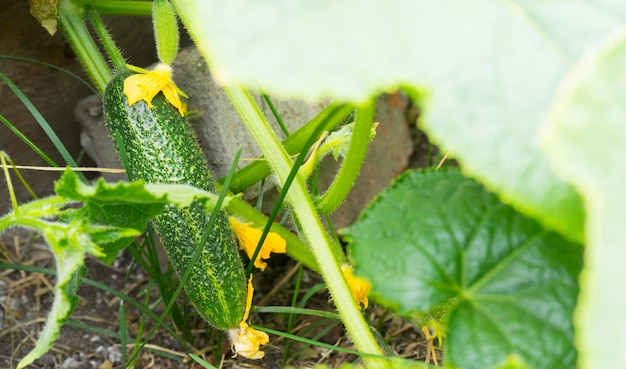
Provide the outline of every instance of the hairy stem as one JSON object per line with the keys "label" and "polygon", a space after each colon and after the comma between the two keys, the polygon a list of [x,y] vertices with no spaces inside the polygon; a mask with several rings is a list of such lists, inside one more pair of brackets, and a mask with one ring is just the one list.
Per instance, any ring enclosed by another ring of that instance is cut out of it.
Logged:
{"label": "hairy stem", "polygon": [[[381,355],[381,351],[362,315],[350,291],[333,251],[332,242],[329,238],[320,220],[302,177],[297,175],[287,195],[287,200],[291,204],[294,214],[302,226],[303,234],[318,262],[320,271],[326,282],[335,304],[350,335],[355,344],[360,351],[376,355]],[[248,92],[239,86],[232,87],[225,87],[225,91],[250,133],[257,143],[274,173],[278,177],[279,183],[285,183],[290,172],[293,162],[272,130],[269,124]],[[389,365],[386,360],[374,357],[363,357],[368,368],[385,368]]]}
{"label": "hairy stem", "polygon": [[126,62],[119,49],[116,45],[109,32],[104,25],[97,12],[93,7],[88,7],[87,13],[94,30],[98,36],[103,47],[110,59],[115,69],[119,71],[121,70],[125,70],[126,66]]}
{"label": "hairy stem", "polygon": [[72,48],[98,91],[102,94],[104,91],[108,82],[111,78],[111,73],[109,67],[90,34],[84,22],[84,9],[81,4],[71,0],[59,0],[57,8],[59,23]]}
{"label": "hairy stem", "polygon": [[357,110],[354,127],[348,151],[344,158],[342,165],[336,177],[326,192],[321,196],[316,198],[315,201],[317,208],[322,214],[328,214],[334,211],[346,197],[352,188],[357,178],[363,163],[371,136],[372,125],[375,109],[375,103],[372,101]]}

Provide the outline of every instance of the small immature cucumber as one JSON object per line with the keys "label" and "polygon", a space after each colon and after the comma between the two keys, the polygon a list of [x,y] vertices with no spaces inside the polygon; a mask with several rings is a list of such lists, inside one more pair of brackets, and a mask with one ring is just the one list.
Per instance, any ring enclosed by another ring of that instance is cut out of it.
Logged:
{"label": "small immature cucumber", "polygon": [[[104,113],[109,131],[114,140],[119,134],[126,153],[131,180],[142,179],[151,183],[188,184],[209,191],[214,191],[214,183],[198,141],[186,119],[159,93],[152,101],[152,109],[143,100],[129,106],[123,90],[124,80],[131,74],[119,73],[109,82],[104,95]],[[184,287],[186,292],[203,318],[212,325],[223,330],[236,328],[244,317],[247,288],[245,274],[235,239],[225,214],[221,212],[215,222],[213,231],[202,251],[201,255]],[[180,276],[184,273],[201,238],[209,217],[201,205],[195,203],[190,208],[180,209],[174,206],[166,206],[154,221],[154,226],[176,272]]]}

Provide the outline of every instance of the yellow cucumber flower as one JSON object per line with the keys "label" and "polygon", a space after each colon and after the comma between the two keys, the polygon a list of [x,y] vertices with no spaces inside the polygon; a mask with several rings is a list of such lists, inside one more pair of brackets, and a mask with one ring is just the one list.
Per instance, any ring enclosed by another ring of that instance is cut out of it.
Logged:
{"label": "yellow cucumber flower", "polygon": [[141,100],[145,100],[149,107],[152,108],[152,99],[161,91],[169,103],[178,109],[179,113],[184,117],[185,111],[179,95],[187,97],[181,90],[176,87],[171,77],[172,69],[169,65],[160,63],[153,69],[149,71],[144,69],[132,66],[127,66],[132,70],[139,73],[130,76],[124,80],[124,92],[128,100],[129,106],[134,104]]}
{"label": "yellow cucumber flower", "polygon": [[[229,217],[229,221],[232,228],[239,241],[241,247],[246,253],[251,260],[262,235],[262,230],[250,226],[233,217]],[[254,266],[259,269],[264,270],[268,264],[262,260],[269,259],[271,253],[286,253],[286,241],[281,236],[274,232],[269,232],[254,263]]]}
{"label": "yellow cucumber flower", "polygon": [[254,291],[252,283],[252,276],[251,274],[248,283],[248,290],[246,308],[243,320],[238,327],[230,330],[227,332],[232,343],[232,348],[235,353],[249,359],[260,359],[264,357],[264,352],[260,350],[260,346],[269,342],[269,338],[267,334],[249,327],[246,322],[248,318],[251,306],[253,293]]}
{"label": "yellow cucumber flower", "polygon": [[359,305],[363,305],[366,309],[368,306],[368,294],[371,288],[371,284],[369,282],[362,278],[354,276],[353,272],[353,268],[348,264],[344,264],[341,268],[345,278],[348,284],[352,294]]}

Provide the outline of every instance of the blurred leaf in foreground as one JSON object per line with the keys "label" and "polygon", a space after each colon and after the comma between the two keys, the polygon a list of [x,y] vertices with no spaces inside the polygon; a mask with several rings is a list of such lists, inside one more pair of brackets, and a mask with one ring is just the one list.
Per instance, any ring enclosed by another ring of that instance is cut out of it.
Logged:
{"label": "blurred leaf in foreground", "polygon": [[626,33],[622,31],[584,59],[571,73],[563,84],[547,123],[543,143],[545,149],[553,159],[555,169],[574,184],[585,197],[587,210],[585,268],[581,276],[581,295],[575,318],[577,330],[577,342],[580,352],[580,368],[626,368],[626,351],[623,346],[626,341],[626,295],[620,292],[626,279],[626,236],[624,224],[626,215]]}
{"label": "blurred leaf in foreground", "polygon": [[400,85],[414,87],[426,92],[427,98],[413,97],[424,108],[420,123],[431,139],[463,164],[465,172],[479,179],[502,199],[527,215],[537,218],[544,226],[561,232],[572,240],[583,242],[584,215],[582,199],[570,185],[554,175],[544,154],[537,144],[537,132],[549,109],[560,81],[586,52],[626,25],[622,0],[596,0],[574,1],[416,0],[381,1],[337,0],[312,3],[308,1],[198,0],[172,0],[179,14],[211,68],[212,75],[223,83],[239,83],[277,96],[316,99],[329,96],[344,101],[363,101],[375,94],[396,89]]}

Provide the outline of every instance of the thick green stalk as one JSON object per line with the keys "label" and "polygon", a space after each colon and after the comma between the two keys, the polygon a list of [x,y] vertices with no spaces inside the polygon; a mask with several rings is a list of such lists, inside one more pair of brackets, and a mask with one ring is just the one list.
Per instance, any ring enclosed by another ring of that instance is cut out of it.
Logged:
{"label": "thick green stalk", "polygon": [[150,16],[152,13],[152,1],[140,1],[118,0],[100,0],[98,1],[91,1],[90,4],[100,15],[111,16]]}
{"label": "thick green stalk", "polygon": [[59,0],[57,8],[59,21],[61,27],[72,48],[98,91],[102,94],[104,91],[108,82],[111,78],[111,73],[108,65],[99,50],[87,28],[84,22],[84,10],[83,5],[72,0]]}
{"label": "thick green stalk", "polygon": [[[332,250],[331,243],[316,211],[304,181],[301,176],[296,176],[286,197],[302,227],[304,236],[317,260],[321,273],[327,284],[333,300],[354,343],[361,352],[377,355],[382,354],[352,295]],[[269,124],[248,92],[239,86],[223,88],[262,152],[280,183],[284,183],[288,176],[293,164],[289,156],[272,130]],[[384,359],[372,357],[363,357],[368,368],[388,368],[388,362]]]}
{"label": "thick green stalk", "polygon": [[126,62],[119,49],[116,45],[110,34],[102,22],[98,13],[92,6],[87,9],[87,14],[95,32],[98,36],[105,51],[108,55],[114,67],[118,72],[126,69]]}

